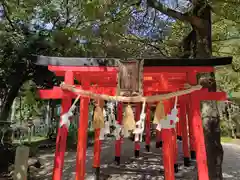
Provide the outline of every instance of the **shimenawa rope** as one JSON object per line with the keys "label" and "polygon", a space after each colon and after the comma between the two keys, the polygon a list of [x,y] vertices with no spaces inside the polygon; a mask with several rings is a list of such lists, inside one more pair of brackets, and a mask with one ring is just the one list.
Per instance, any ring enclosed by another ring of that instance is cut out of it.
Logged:
{"label": "shimenawa rope", "polygon": [[169,99],[173,97],[179,96],[183,95],[188,94],[201,89],[202,87],[201,85],[191,86],[191,87],[187,89],[174,92],[166,94],[157,95],[149,96],[136,96],[132,97],[116,96],[111,96],[103,94],[97,94],[90,91],[84,90],[78,88],[73,85],[68,85],[64,83],[63,82],[60,86],[63,90],[67,90],[73,92],[78,95],[80,94],[83,97],[89,97],[93,99],[100,99],[110,101],[117,101],[126,102],[130,103],[130,102],[134,103],[139,102],[154,102],[162,100]]}

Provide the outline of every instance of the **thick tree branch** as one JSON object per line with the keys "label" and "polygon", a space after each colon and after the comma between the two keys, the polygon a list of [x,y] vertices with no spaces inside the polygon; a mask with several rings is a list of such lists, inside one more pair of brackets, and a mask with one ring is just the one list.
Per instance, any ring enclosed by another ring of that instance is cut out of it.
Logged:
{"label": "thick tree branch", "polygon": [[67,26],[69,24],[70,20],[70,13],[69,4],[69,0],[66,0],[65,6],[66,10],[66,19],[65,26]]}
{"label": "thick tree branch", "polygon": [[53,26],[52,29],[53,31],[56,27],[58,22],[59,22],[60,18],[60,16],[59,16],[52,22]]}
{"label": "thick tree branch", "polygon": [[195,48],[196,50],[196,32],[194,29],[188,34],[189,35],[185,37],[182,42],[183,51],[183,55],[182,58],[188,58],[192,56],[195,57],[196,55]]}
{"label": "thick tree branch", "polygon": [[8,9],[7,5],[5,1],[1,1],[3,2],[1,3],[3,8],[4,14],[4,16],[13,30],[15,30],[15,28],[14,24],[10,18],[8,14],[9,12],[9,7]]}
{"label": "thick tree branch", "polygon": [[183,14],[172,9],[167,7],[161,3],[155,0],[147,0],[147,2],[148,6],[157,10],[161,12],[166,15],[179,20],[188,22],[194,26],[200,29],[204,28],[204,21],[200,18],[196,16],[191,16],[187,14]]}

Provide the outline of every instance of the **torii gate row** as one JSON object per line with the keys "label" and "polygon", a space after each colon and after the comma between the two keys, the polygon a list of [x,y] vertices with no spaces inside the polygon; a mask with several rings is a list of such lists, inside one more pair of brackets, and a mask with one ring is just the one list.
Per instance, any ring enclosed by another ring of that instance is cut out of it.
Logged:
{"label": "torii gate row", "polygon": [[[193,113],[191,113],[192,119],[192,123],[193,135],[194,139],[199,139],[196,141],[197,140],[194,141],[197,158],[197,162],[201,165],[198,166],[199,173],[199,177],[202,175],[206,178],[205,172],[207,172],[206,155],[206,151],[204,155],[204,153],[205,149],[203,148],[204,144],[204,140],[200,140],[201,135],[203,135],[201,124],[197,121],[201,120],[201,118],[199,112],[200,112],[199,105],[201,100],[225,100],[227,99],[226,95],[227,96],[225,92],[210,92],[209,93],[207,89],[203,89],[195,92],[190,95],[190,100],[191,108],[193,111]],[[64,102],[64,100],[66,96],[71,99],[76,96],[74,94],[69,92],[63,91],[58,87],[56,87],[52,90],[40,90],[40,97],[44,99],[47,98],[61,99],[62,98]],[[103,93],[104,93],[102,89],[97,90],[95,87],[96,92]],[[105,87],[101,87],[105,89],[109,89]],[[112,89],[112,92],[114,92],[114,89]],[[166,165],[167,168],[170,165]],[[169,173],[167,176],[170,177]],[[71,93],[71,98],[69,96]],[[164,134],[163,137],[165,137]],[[50,96],[53,95],[52,97]]]}
{"label": "torii gate row", "polygon": [[[71,102],[71,99],[75,97],[75,95],[74,94],[70,92],[62,91],[60,87],[54,87],[54,89],[52,90],[40,90],[40,97],[46,99],[44,98],[48,98],[55,99],[53,98],[59,99],[63,98],[63,102],[67,99],[69,99]],[[201,90],[201,94],[200,91],[197,95],[197,98],[212,100],[225,100],[226,98],[226,94],[222,92],[216,92],[218,93],[213,92],[209,92],[206,90]],[[108,93],[105,91],[108,91],[109,95],[114,95],[116,90],[116,88],[106,87],[92,87],[93,92],[95,90],[96,93]],[[148,94],[153,93],[157,93],[156,89],[155,91],[151,92],[152,91],[148,91]],[[179,85],[181,85],[181,84],[177,85],[177,83],[174,88],[179,88]],[[135,145],[135,150],[137,149],[138,151],[139,147]],[[164,175],[170,177],[169,173]],[[58,170],[58,168],[57,167],[54,171],[54,172]],[[64,109],[64,104],[66,105],[66,103],[62,103]],[[167,91],[174,90],[172,89],[168,89]],[[197,151],[198,151],[196,146],[196,152],[198,155]],[[67,109],[66,108],[63,112],[65,111],[66,113]],[[166,165],[166,167],[169,167],[169,165]],[[194,102],[195,101],[196,103],[196,100],[192,101]],[[56,154],[56,158],[57,160],[57,156]],[[197,159],[199,158],[197,155]],[[165,137],[164,134],[163,137]],[[80,85],[79,88],[81,87]],[[70,103],[69,106],[70,108]],[[167,171],[170,172],[172,171]],[[194,124],[193,122],[192,124]],[[192,107],[193,109],[193,106]],[[199,137],[198,138],[199,140]],[[62,140],[63,142],[63,139]],[[167,152],[167,149],[166,150]],[[55,162],[56,164],[56,161]],[[96,163],[95,164],[96,166]]]}
{"label": "torii gate row", "polygon": [[[185,83],[187,83],[188,82],[186,73],[173,73],[176,75],[181,75],[180,77],[176,78],[176,77],[169,74],[170,73],[165,73],[165,75],[161,74],[157,76],[154,77],[149,75],[144,77],[143,86],[144,95],[145,93],[153,95],[157,93],[164,93],[173,92],[178,90],[185,89]],[[94,92],[95,93],[100,92],[109,95],[115,95],[117,83],[117,79],[116,78],[111,80],[107,79],[107,81],[103,80],[104,76],[100,76],[97,72],[97,76],[96,74],[91,78],[85,76],[87,76],[85,73],[84,78],[87,78],[91,83],[93,77],[98,84],[92,85],[90,87],[90,91]],[[60,87],[55,87],[52,88],[54,89],[48,90],[39,90],[39,92],[40,98],[45,99],[58,99],[62,97],[63,96],[63,92]],[[72,74],[69,76],[73,76],[76,77],[76,74],[72,71],[67,71],[63,73],[68,80],[67,75],[68,73]],[[196,68],[195,71],[190,73],[188,79],[194,79],[194,74],[195,76],[197,72]],[[76,96],[70,92],[64,92],[69,96],[73,98]],[[76,85],[76,89],[77,88],[83,89],[83,87],[79,85]],[[62,70],[60,74],[58,74],[58,72],[54,72],[59,75],[63,75]],[[79,67],[75,70],[84,69]],[[213,70],[212,68],[208,68],[208,70]],[[96,69],[101,69],[101,66]],[[203,68],[197,68],[201,70]],[[66,70],[69,68],[68,66]],[[49,68],[52,70],[54,69]]]}
{"label": "torii gate row", "polygon": [[[81,84],[83,89],[90,90],[91,88],[90,84],[93,79],[98,80],[102,78],[91,77],[91,73],[101,77],[105,74],[113,77],[118,71],[118,67],[106,67],[106,65],[111,65],[116,60],[91,58],[91,62],[88,58],[73,58],[51,57],[46,57],[40,56],[37,60],[38,65],[46,65],[53,64],[48,67],[50,71],[54,71],[57,75],[65,77],[65,83],[67,84],[74,85],[73,80],[76,75]],[[231,57],[227,57],[223,58],[197,59],[148,59],[144,61],[143,76],[149,77],[148,74],[157,74],[162,72],[173,73],[179,72],[182,73],[187,73],[187,82],[193,85],[197,84],[196,73],[201,72],[213,72],[213,66],[231,64]],[[226,98],[226,94],[207,92],[208,91],[203,89],[189,95],[191,108],[190,119],[194,139],[198,139],[194,142],[197,159],[199,180],[208,180],[208,170],[206,162],[206,154],[203,133],[202,123],[200,115],[200,100],[221,100]],[[83,180],[85,176],[86,148],[88,117],[88,112],[89,98],[83,96],[80,103],[80,110],[81,114],[79,123],[77,155],[76,160],[76,180]],[[57,136],[55,160],[53,175],[53,180],[61,180],[64,161],[64,154],[66,146],[67,129],[64,125]],[[171,134],[170,130],[164,129],[162,133],[164,142],[163,144],[164,154],[163,158],[165,170],[165,180],[174,180],[174,169],[172,156],[170,155],[172,151],[171,141],[169,138]],[[67,95],[67,93],[63,93],[62,104],[62,113],[67,112],[71,105],[72,101],[72,97]],[[168,99],[165,104],[166,113],[169,113],[171,106]],[[103,78],[103,82],[112,81],[111,78]],[[96,150],[96,157],[99,157],[100,152]],[[96,160],[98,166],[95,167],[99,169],[100,161]],[[98,147],[100,143],[96,143],[96,147]],[[98,67],[94,67],[95,63]],[[166,152],[169,156],[165,154]]]}

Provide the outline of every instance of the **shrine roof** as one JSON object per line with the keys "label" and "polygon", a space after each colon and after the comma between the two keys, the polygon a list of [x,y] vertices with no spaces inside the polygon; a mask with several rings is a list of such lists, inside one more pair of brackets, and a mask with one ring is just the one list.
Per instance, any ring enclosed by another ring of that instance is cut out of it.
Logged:
{"label": "shrine roof", "polygon": [[46,66],[50,65],[59,66],[117,66],[119,61],[130,60],[128,61],[135,60],[139,60],[139,61],[144,59],[144,65],[145,67],[154,66],[215,66],[228,65],[232,63],[232,57],[222,57],[200,58],[196,58],[192,59],[184,58],[141,58],[143,59],[137,58],[120,59],[118,58],[92,58],[64,57],[60,57],[40,56],[34,56],[34,57],[36,61],[34,62],[38,65]]}

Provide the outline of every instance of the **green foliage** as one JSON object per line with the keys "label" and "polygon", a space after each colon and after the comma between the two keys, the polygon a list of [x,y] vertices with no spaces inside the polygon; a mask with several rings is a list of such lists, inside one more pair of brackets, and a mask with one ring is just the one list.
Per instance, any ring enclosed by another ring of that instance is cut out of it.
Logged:
{"label": "green foliage", "polygon": [[[146,6],[139,6],[139,1],[131,1],[93,0],[95,1],[53,0],[48,1],[42,0],[37,1],[29,0],[24,1],[10,0],[2,0],[1,5],[0,37],[1,38],[0,49],[0,98],[4,103],[2,109],[6,109],[4,105],[11,102],[8,97],[16,95],[11,93],[10,89],[19,88],[26,80],[33,80],[37,85],[42,87],[47,86],[51,87],[57,80],[53,82],[54,76],[46,70],[35,66],[32,58],[28,58],[33,54],[38,54],[54,56],[59,56],[120,57],[173,56],[179,56],[181,52],[180,46],[183,39],[191,30],[191,25],[186,21],[178,20],[172,24],[171,31],[166,33],[170,35],[162,40],[160,36],[155,40],[143,37],[127,34],[130,22],[140,23],[139,28],[151,24],[152,28],[169,31],[169,27],[168,19],[163,20],[156,12],[160,11],[166,13],[166,9],[152,8],[147,10]],[[234,39],[239,38],[240,26],[239,9],[236,5],[239,0],[222,0],[218,1],[212,0],[210,2],[214,12],[213,21],[213,51],[214,55],[234,55],[234,64],[236,68],[240,67],[238,60],[239,48],[239,42]],[[229,67],[217,72],[217,78],[221,89],[229,91],[234,91],[240,89],[237,80],[239,76],[238,73],[233,73]],[[133,17],[132,14],[137,11],[147,13],[142,17]],[[17,88],[15,79],[18,78],[20,83]],[[142,20],[145,18],[153,19],[153,22]],[[225,76],[225,73],[229,74],[229,78]],[[148,0],[148,3],[155,0]],[[81,43],[84,39],[85,43]],[[27,101],[31,101],[30,97]]]}
{"label": "green foliage", "polygon": [[37,88],[35,83],[31,81],[28,81],[21,87],[19,95],[17,99],[16,119],[15,117],[16,120],[24,121],[26,122],[27,120],[42,116],[45,108],[46,104],[47,103],[42,100],[38,99],[36,91],[37,91]]}
{"label": "green foliage", "polygon": [[77,144],[76,141],[77,143],[78,137],[78,127],[74,126],[73,122],[70,126],[68,134],[68,136],[67,140],[68,144]]}
{"label": "green foliage", "polygon": [[[213,0],[209,2],[213,10],[212,21],[212,46],[213,56],[233,56],[233,64],[234,70],[231,66],[225,67],[218,67],[216,70],[216,79],[218,84],[218,88],[223,91],[229,92],[236,91],[240,91],[240,84],[238,80],[240,77],[239,71],[240,73],[240,45],[239,41],[240,37],[240,10],[238,6],[239,0],[223,0],[217,1]],[[156,46],[159,46],[167,51],[169,56],[173,56],[178,57],[181,55],[182,51],[180,47],[184,38],[188,35],[191,30],[191,24],[186,23],[186,21],[177,20],[172,26],[170,36],[163,41],[163,44]]]}
{"label": "green foliage", "polygon": [[227,137],[231,136],[230,131],[230,130],[227,123],[227,119],[223,118],[225,119],[221,119],[220,125],[221,133],[222,138],[223,137]]}
{"label": "green foliage", "polygon": [[221,142],[225,143],[229,143],[232,142],[233,139],[229,137],[222,137],[221,140]]}
{"label": "green foliage", "polygon": [[[1,11],[0,32],[0,38],[2,43],[0,45],[0,83],[1,115],[0,119],[6,119],[9,112],[9,106],[13,101],[23,83],[29,80],[33,80],[37,86],[44,87],[49,87],[58,82],[53,74],[48,72],[47,68],[34,66],[34,58],[30,57],[34,55],[65,56],[77,56],[79,57],[86,56],[90,57],[95,56],[129,56],[128,52],[129,46],[125,48],[118,47],[122,45],[130,44],[128,40],[120,41],[125,36],[121,36],[126,30],[126,25],[130,16],[130,12],[129,8],[123,11],[117,12],[117,8],[123,3],[108,1],[82,1],[64,0],[58,1],[54,0],[48,1],[43,0],[37,1],[30,0],[22,1],[11,0],[7,1],[3,0],[0,4]],[[98,30],[94,32],[93,27],[96,26]],[[24,99],[24,103],[32,99]],[[111,12],[116,12],[114,18]],[[82,39],[87,42],[81,43]],[[138,45],[134,47],[138,50]],[[132,47],[135,45],[132,43]]]}
{"label": "green foliage", "polygon": [[228,1],[229,0],[224,1],[220,0],[221,1],[213,1],[212,4],[213,9],[215,10],[213,16],[213,55],[218,56],[233,56],[233,69],[229,67],[218,68],[216,75],[218,84],[220,89],[228,92],[235,91],[240,91],[240,85],[238,79],[240,78],[239,74],[240,62],[239,60],[240,56],[240,45],[239,41],[240,37],[240,15],[239,17],[240,10],[237,5],[239,2],[238,0]]}

